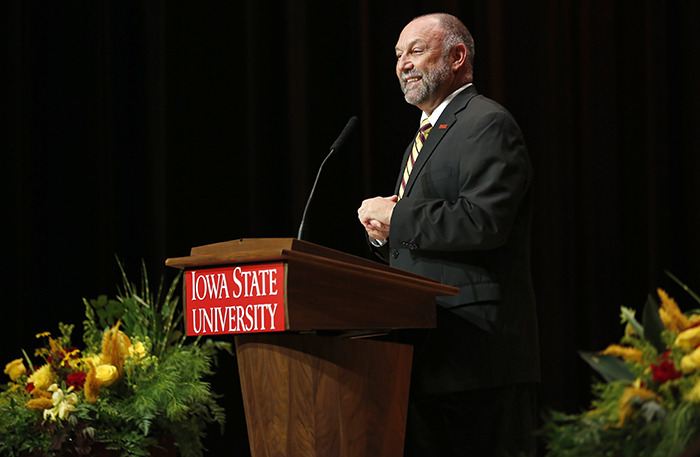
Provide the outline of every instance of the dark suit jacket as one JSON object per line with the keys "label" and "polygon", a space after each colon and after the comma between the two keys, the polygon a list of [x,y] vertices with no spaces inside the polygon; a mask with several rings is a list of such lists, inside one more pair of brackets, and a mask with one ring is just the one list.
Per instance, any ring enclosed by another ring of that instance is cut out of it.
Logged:
{"label": "dark suit jacket", "polygon": [[[383,252],[393,266],[435,279],[460,289],[459,296],[438,298],[438,329],[418,338],[414,383],[425,393],[441,393],[539,380],[539,365],[536,314],[530,273],[531,165],[520,129],[510,114],[500,104],[481,96],[472,85],[456,96],[445,109],[431,131],[414,166],[403,197],[393,209],[389,240]],[[411,149],[410,144],[402,161],[402,171]]]}

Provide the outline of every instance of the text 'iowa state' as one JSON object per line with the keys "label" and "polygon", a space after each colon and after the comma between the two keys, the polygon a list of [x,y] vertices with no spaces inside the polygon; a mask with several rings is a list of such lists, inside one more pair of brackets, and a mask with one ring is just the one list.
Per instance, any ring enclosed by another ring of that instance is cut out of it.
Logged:
{"label": "text 'iowa state'", "polygon": [[240,333],[284,331],[284,264],[273,264],[239,266],[202,270],[191,270],[186,272],[186,299],[187,333],[191,335]]}

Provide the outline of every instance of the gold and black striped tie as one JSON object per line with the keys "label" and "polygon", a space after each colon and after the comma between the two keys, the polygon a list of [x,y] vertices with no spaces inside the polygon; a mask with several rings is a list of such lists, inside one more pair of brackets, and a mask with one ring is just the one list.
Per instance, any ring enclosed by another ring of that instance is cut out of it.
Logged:
{"label": "gold and black striped tie", "polygon": [[427,138],[432,126],[427,118],[421,122],[420,128],[413,145],[412,150],[407,162],[403,175],[398,195],[400,200],[403,197],[404,191],[414,164]]}

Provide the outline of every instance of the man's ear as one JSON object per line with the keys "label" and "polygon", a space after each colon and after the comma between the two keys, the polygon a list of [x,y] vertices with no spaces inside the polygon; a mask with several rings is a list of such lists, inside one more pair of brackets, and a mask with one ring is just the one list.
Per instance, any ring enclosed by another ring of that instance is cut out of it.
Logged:
{"label": "man's ear", "polygon": [[451,50],[451,57],[452,59],[451,68],[456,71],[466,65],[467,65],[468,56],[468,52],[464,44],[458,44]]}

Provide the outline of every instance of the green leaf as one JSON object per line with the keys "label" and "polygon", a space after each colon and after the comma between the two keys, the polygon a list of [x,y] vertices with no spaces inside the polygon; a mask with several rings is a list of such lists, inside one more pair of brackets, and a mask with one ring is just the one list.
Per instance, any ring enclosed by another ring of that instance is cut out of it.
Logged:
{"label": "green leaf", "polygon": [[606,382],[610,382],[622,380],[628,380],[632,381],[636,379],[635,375],[630,370],[626,363],[622,360],[616,357],[607,355],[603,355],[593,352],[586,352],[580,351],[579,353],[584,360],[596,371],[603,377]]}
{"label": "green leaf", "polygon": [[107,295],[99,295],[97,299],[91,301],[94,307],[99,308],[103,308],[107,305],[108,301],[108,299]]}
{"label": "green leaf", "polygon": [[124,307],[119,301],[115,300],[109,300],[108,304],[106,308],[107,312],[111,314],[114,318],[120,318],[124,313]]}
{"label": "green leaf", "polygon": [[104,324],[109,316],[109,313],[103,308],[98,308],[96,311],[97,314],[102,324]]}
{"label": "green leaf", "polygon": [[642,338],[644,338],[644,329],[642,325],[638,322],[632,309],[624,307],[621,307],[622,321],[627,322],[631,325],[636,333]]}
{"label": "green leaf", "polygon": [[34,365],[33,363],[24,349],[22,349],[22,352],[27,362],[28,366],[28,370],[30,373],[34,373]]}
{"label": "green leaf", "polygon": [[662,337],[664,326],[659,313],[657,304],[651,295],[649,295],[643,311],[644,337],[655,347],[659,354],[663,354],[667,349]]}
{"label": "green leaf", "polygon": [[169,316],[171,312],[170,308],[167,304],[163,304],[161,312],[161,314],[165,316]]}
{"label": "green leaf", "polygon": [[87,299],[83,298],[83,301],[85,305],[85,310],[86,318],[92,321],[94,318],[95,314],[93,308],[90,303],[92,300],[88,301]]}
{"label": "green leaf", "polygon": [[697,302],[700,303],[700,297],[695,293],[684,283],[678,278],[674,275],[668,271],[664,272],[673,280]]}

